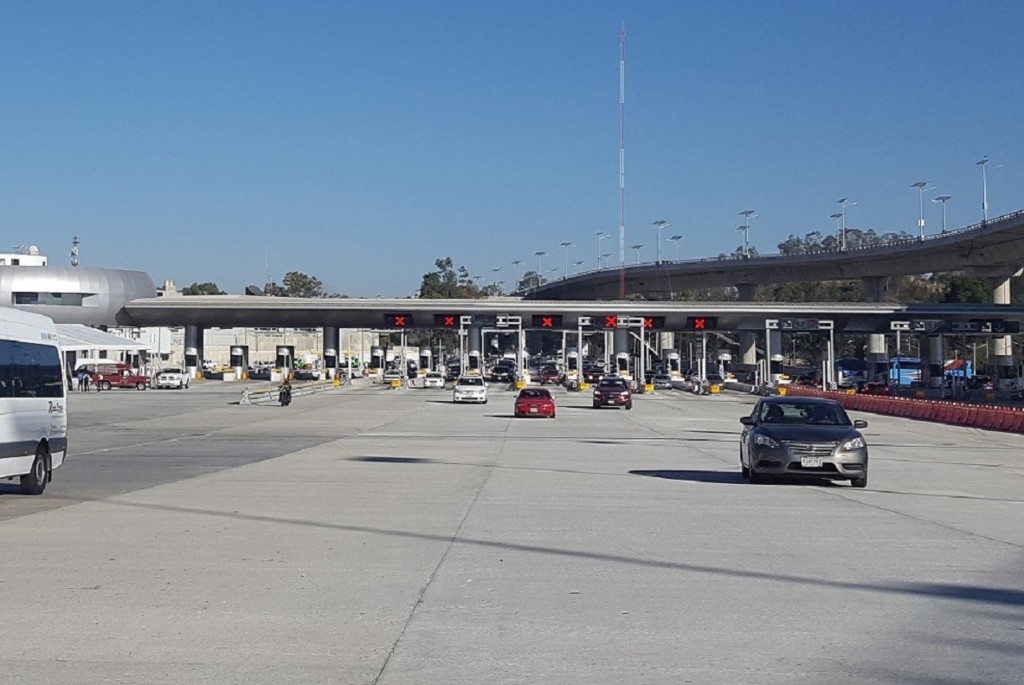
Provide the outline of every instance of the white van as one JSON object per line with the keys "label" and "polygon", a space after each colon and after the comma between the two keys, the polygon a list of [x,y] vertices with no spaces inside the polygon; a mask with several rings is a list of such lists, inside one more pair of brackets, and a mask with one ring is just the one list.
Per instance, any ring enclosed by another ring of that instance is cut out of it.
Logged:
{"label": "white van", "polygon": [[32,495],[42,494],[55,469],[63,464],[67,451],[67,425],[66,378],[55,325],[48,317],[0,306],[0,479],[20,478],[21,493]]}

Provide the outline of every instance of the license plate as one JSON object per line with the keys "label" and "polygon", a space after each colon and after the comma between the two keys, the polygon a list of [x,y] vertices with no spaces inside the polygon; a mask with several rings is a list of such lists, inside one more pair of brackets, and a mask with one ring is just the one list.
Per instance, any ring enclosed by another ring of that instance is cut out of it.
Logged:
{"label": "license plate", "polygon": [[606,403],[610,405],[615,404],[615,400],[607,400],[607,402]]}
{"label": "license plate", "polygon": [[539,410],[535,407],[530,407],[529,412],[532,413],[537,413],[538,411]]}
{"label": "license plate", "polygon": [[801,466],[804,468],[820,468],[823,462],[821,457],[801,457]]}

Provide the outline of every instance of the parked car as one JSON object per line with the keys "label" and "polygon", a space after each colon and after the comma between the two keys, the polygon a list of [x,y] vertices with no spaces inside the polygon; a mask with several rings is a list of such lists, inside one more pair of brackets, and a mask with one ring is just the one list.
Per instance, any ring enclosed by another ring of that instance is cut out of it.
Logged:
{"label": "parked car", "polygon": [[443,388],[445,384],[445,379],[444,375],[438,372],[429,372],[423,376],[423,388]]}
{"label": "parked car", "polygon": [[890,388],[887,384],[879,382],[869,382],[862,385],[859,391],[861,394],[883,396],[887,396],[891,394]]}
{"label": "parked car", "polygon": [[382,380],[384,384],[390,384],[394,379],[404,383],[405,376],[399,369],[388,369],[383,373]]}
{"label": "parked car", "polygon": [[487,404],[487,386],[482,377],[477,375],[472,375],[468,376],[462,376],[455,381],[455,385],[453,391],[453,402],[457,403],[464,402],[478,402],[483,404]]}
{"label": "parked car", "polygon": [[838,401],[822,398],[781,396],[760,399],[751,414],[740,418],[743,428],[740,443],[740,464],[742,477],[752,483],[759,483],[766,475],[789,476],[811,476],[836,480],[849,480],[853,487],[866,488],[868,471],[868,449],[865,439],[858,429],[866,427],[867,421],[852,421]]}
{"label": "parked car", "polygon": [[515,377],[516,372],[514,364],[500,363],[492,367],[490,371],[490,380],[493,382],[511,382]]}
{"label": "parked car", "polygon": [[515,417],[521,417],[538,416],[542,417],[555,418],[556,412],[556,405],[550,392],[545,388],[525,388],[520,391],[515,403]]}
{"label": "parked car", "polygon": [[673,388],[671,376],[664,374],[657,374],[652,377],[652,383],[655,389],[671,389]]}
{"label": "parked car", "polygon": [[621,406],[628,410],[632,409],[632,394],[629,384],[626,379],[616,376],[606,376],[600,380],[593,393],[593,405],[595,409],[607,406]]}
{"label": "parked car", "polygon": [[187,373],[182,368],[167,368],[160,371],[155,377],[152,382],[152,387],[157,388],[166,388],[187,389],[190,383],[190,379]]}

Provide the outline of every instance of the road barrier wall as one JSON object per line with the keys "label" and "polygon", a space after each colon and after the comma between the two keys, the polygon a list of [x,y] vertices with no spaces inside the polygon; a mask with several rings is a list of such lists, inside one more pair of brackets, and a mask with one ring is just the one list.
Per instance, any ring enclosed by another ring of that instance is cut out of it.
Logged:
{"label": "road barrier wall", "polygon": [[787,386],[786,395],[825,397],[835,399],[846,409],[926,421],[998,431],[1018,433],[1024,432],[1024,408],[995,405],[991,406],[952,401],[850,394],[843,392],[832,392],[797,386]]}

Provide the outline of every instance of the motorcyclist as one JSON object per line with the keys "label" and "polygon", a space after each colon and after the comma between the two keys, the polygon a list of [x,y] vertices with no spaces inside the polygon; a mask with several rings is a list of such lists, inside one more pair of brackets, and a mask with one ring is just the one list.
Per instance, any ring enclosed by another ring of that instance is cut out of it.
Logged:
{"label": "motorcyclist", "polygon": [[287,406],[290,404],[292,396],[292,387],[288,378],[286,377],[279,388],[279,400],[281,406]]}

